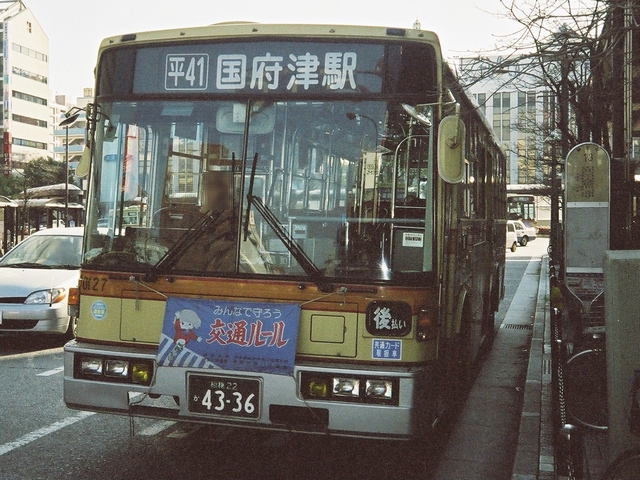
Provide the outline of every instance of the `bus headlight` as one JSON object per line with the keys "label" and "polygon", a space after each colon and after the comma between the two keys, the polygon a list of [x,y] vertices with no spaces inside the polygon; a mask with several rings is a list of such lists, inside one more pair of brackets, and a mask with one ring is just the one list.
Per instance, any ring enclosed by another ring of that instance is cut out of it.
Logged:
{"label": "bus headlight", "polygon": [[334,395],[347,396],[358,397],[360,392],[359,386],[360,384],[359,380],[350,378],[334,378],[333,381],[333,391],[332,389]]}
{"label": "bus headlight", "polygon": [[109,377],[122,378],[126,378],[128,374],[129,370],[129,362],[123,360],[111,359],[106,359],[104,362],[104,372],[105,376]]}
{"label": "bus headlight", "polygon": [[82,374],[95,375],[102,375],[102,359],[98,357],[82,357],[80,364],[80,369]]}
{"label": "bus headlight", "polygon": [[391,399],[393,395],[393,389],[392,382],[388,380],[367,380],[365,387],[365,393],[367,397],[378,398]]}

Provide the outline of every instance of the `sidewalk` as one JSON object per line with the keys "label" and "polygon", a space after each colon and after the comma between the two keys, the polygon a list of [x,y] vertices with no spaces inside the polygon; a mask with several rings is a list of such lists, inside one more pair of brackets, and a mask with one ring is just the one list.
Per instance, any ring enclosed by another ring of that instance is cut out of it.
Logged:
{"label": "sidewalk", "polygon": [[520,429],[513,469],[512,480],[551,480],[555,478],[553,439],[552,396],[551,369],[551,341],[550,318],[548,295],[549,290],[548,257],[544,256],[542,262],[537,297],[523,402],[521,414]]}
{"label": "sidewalk", "polygon": [[551,430],[551,391],[548,296],[548,256],[530,259],[519,284],[512,297],[503,300],[499,314],[504,316],[491,348],[482,361],[482,366],[449,438],[448,445],[433,476],[433,480],[546,480],[555,478]]}

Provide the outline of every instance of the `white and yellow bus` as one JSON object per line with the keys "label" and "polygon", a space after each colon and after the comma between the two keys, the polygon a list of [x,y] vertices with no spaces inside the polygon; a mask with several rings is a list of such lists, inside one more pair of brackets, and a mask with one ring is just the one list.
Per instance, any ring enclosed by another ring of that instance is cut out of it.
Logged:
{"label": "white and yellow bus", "polygon": [[437,36],[427,31],[355,26],[269,25],[246,23],[122,35],[102,41],[97,59],[95,100],[88,109],[91,160],[84,259],[74,310],[78,317],[77,338],[65,346],[64,400],[73,409],[242,427],[390,439],[426,439],[482,345],[495,331],[494,314],[503,295],[506,221],[505,158],[487,125],[444,64]]}

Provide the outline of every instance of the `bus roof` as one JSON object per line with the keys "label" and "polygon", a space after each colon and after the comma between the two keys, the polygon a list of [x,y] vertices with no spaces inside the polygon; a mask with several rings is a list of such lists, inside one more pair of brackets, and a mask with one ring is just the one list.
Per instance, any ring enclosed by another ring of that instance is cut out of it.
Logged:
{"label": "bus roof", "polygon": [[230,22],[206,26],[133,33],[110,37],[103,40],[100,46],[100,50],[117,45],[129,44],[196,40],[214,40],[218,38],[230,37],[255,39],[273,37],[306,38],[328,38],[377,39],[424,42],[433,45],[439,58],[441,54],[439,39],[434,32],[412,29],[394,28],[370,26],[295,24],[265,24],[246,22]]}

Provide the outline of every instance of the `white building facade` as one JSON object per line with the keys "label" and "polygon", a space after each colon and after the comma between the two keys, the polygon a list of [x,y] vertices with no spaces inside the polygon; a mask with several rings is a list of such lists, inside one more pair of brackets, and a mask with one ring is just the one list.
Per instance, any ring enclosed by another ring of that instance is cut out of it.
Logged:
{"label": "white building facade", "polygon": [[63,162],[67,162],[67,154],[71,172],[73,172],[81,158],[86,142],[86,116],[83,110],[79,111],[75,110],[78,114],[77,119],[71,124],[66,127],[58,127],[60,121],[64,119],[67,112],[73,112],[75,108],[82,109],[86,108],[87,104],[93,100],[93,88],[84,88],[84,96],[76,98],[75,102],[69,102],[65,95],[56,95],[55,102],[52,106],[52,116],[54,120],[53,138],[54,148],[53,146],[54,153],[53,158],[58,161]]}
{"label": "white building facade", "polygon": [[0,1],[0,19],[2,30],[2,73],[3,110],[2,114],[3,168],[10,169],[12,163],[27,162],[36,158],[53,157],[53,145],[51,133],[49,69],[49,39],[30,10],[20,1]]}
{"label": "white building facade", "polygon": [[553,127],[553,112],[555,108],[555,99],[545,86],[536,85],[529,74],[522,74],[517,63],[511,64],[508,69],[497,70],[493,67],[502,63],[502,58],[488,58],[484,67],[482,58],[461,59],[458,66],[463,83],[468,85],[467,92],[473,96],[491,125],[508,158],[508,184],[542,184],[548,181],[549,151],[550,147],[549,134]]}

